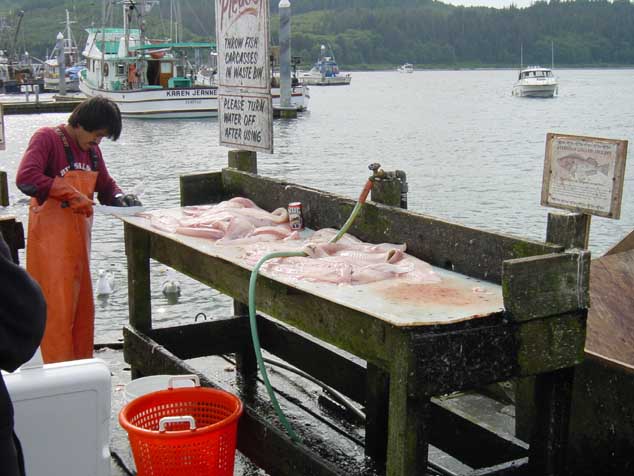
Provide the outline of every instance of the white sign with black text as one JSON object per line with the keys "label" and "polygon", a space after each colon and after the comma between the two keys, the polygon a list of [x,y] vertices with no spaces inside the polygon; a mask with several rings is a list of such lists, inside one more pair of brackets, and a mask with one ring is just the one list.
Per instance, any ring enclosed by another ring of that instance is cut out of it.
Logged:
{"label": "white sign with black text", "polygon": [[252,91],[257,90],[263,93],[270,93],[269,25],[269,0],[216,0],[216,26],[218,58],[218,70],[219,84],[221,88],[246,88]]}
{"label": "white sign with black text", "polygon": [[619,219],[620,213],[628,141],[549,133],[547,137],[541,200],[542,205],[605,217]]}
{"label": "white sign with black text", "polygon": [[273,147],[272,114],[272,101],[270,95],[246,94],[232,95],[224,94],[219,97],[219,110],[220,138],[222,145],[235,146],[245,150],[271,152]]}
{"label": "white sign with black text", "polygon": [[271,94],[270,50],[269,41],[269,0],[216,0],[216,32],[218,56],[220,145],[251,151],[273,152],[273,141],[272,124],[273,112]]}

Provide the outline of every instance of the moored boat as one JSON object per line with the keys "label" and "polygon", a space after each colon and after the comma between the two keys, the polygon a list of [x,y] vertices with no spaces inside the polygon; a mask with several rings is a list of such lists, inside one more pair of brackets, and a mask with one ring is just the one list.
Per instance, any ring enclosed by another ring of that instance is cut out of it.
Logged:
{"label": "moored boat", "polygon": [[306,85],[328,86],[333,85],[349,85],[351,82],[351,75],[340,73],[339,68],[335,60],[334,55],[326,56],[326,49],[325,45],[321,45],[321,53],[319,58],[310,71],[299,74],[299,81]]}
{"label": "moored boat", "polygon": [[551,69],[539,66],[528,66],[520,71],[518,78],[513,88],[512,94],[515,96],[530,97],[555,97],[558,93],[558,82]]}
{"label": "moored boat", "polygon": [[[65,73],[64,78],[64,87],[65,91],[79,91],[79,74],[84,65],[80,60],[79,51],[72,34],[70,17],[68,9],[66,12],[66,33],[65,37],[61,32],[58,35],[58,41],[55,46],[48,59],[44,62],[43,75],[43,86],[46,91],[60,91],[60,82],[59,59],[60,55],[64,56]],[[62,43],[60,48],[59,42]]]}
{"label": "moored boat", "polygon": [[[79,86],[80,90],[89,97],[99,95],[107,97],[117,103],[124,117],[149,118],[196,118],[217,116],[218,111],[217,87],[199,87],[194,84],[193,74],[188,74],[188,67],[185,63],[185,55],[176,53],[182,49],[213,48],[213,43],[180,43],[176,42],[152,43],[146,39],[143,30],[142,10],[131,0],[123,0],[124,28],[87,28],[88,37],[83,54],[87,62],[87,68],[81,72]],[[129,28],[127,19],[130,12],[136,15],[140,28]]]}
{"label": "moored boat", "polygon": [[397,68],[397,71],[401,73],[412,73],[414,72],[414,68],[413,64],[409,63],[405,63]]}

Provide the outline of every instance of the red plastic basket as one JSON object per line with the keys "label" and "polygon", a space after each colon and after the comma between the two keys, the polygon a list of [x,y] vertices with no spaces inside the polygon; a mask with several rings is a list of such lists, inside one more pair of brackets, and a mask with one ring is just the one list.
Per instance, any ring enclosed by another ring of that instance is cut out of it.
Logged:
{"label": "red plastic basket", "polygon": [[171,380],[169,388],[138,397],[124,406],[119,414],[119,422],[128,434],[138,476],[233,476],[238,420],[243,411],[242,403],[239,398],[225,391],[202,387],[172,388]]}

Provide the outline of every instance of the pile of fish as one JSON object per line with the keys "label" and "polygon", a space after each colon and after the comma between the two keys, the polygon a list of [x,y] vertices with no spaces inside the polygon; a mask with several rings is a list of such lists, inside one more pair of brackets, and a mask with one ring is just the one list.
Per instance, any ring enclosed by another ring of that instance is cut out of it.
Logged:
{"label": "pile of fish", "polygon": [[283,207],[271,212],[262,209],[249,199],[241,197],[236,197],[229,200],[221,202],[215,205],[191,206],[182,208],[182,217],[176,217],[170,214],[155,211],[140,214],[150,219],[151,226],[162,231],[216,240],[216,244],[245,244],[265,241],[290,240],[299,239],[299,233],[290,229],[287,211]]}
{"label": "pile of fish", "polygon": [[347,233],[335,243],[330,242],[338,231],[328,228],[317,231],[305,239],[301,239],[299,232],[290,229],[287,211],[283,208],[269,212],[260,208],[248,198],[236,197],[215,205],[187,207],[181,208],[181,216],[156,211],[143,214],[154,227],[165,232],[208,238],[220,245],[241,245],[244,249],[243,260],[252,267],[263,257],[271,252],[288,251],[302,251],[305,256],[274,258],[264,263],[261,269],[272,275],[291,279],[341,284],[362,284],[396,278],[404,278],[408,281],[422,284],[440,282],[440,278],[429,264],[405,253],[406,244],[373,244],[364,242]]}

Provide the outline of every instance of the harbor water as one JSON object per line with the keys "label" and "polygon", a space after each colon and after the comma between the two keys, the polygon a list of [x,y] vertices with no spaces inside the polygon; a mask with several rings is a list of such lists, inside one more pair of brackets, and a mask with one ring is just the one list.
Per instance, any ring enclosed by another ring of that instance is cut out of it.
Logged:
{"label": "harbor water", "polygon": [[[257,154],[260,174],[356,198],[369,174],[368,163],[379,162],[385,170],[402,170],[407,172],[409,209],[460,224],[541,240],[545,237],[548,208],[541,207],[540,200],[546,136],[548,132],[631,140],[634,129],[634,84],[631,70],[585,70],[565,69],[555,71],[560,82],[559,97],[548,99],[521,98],[510,96],[517,70],[421,71],[406,75],[395,72],[352,72],[352,85],[341,87],[311,87],[310,110],[294,120],[275,120],[274,127],[275,154]],[[125,120],[122,135],[116,143],[104,139],[101,145],[109,170],[124,190],[137,192],[149,210],[179,206],[179,175],[197,172],[216,171],[227,165],[227,148],[218,146],[218,123],[216,119],[151,121]],[[111,295],[96,298],[96,341],[103,343],[121,340],[121,329],[128,317],[126,262],[122,223],[112,216],[96,213],[93,231],[92,272],[95,284],[100,269],[113,271],[116,285]],[[154,321],[157,327],[230,315],[230,299],[178,273],[182,294],[174,299],[163,296],[160,286],[169,274],[163,265],[152,263],[152,285]],[[1,213],[16,215],[27,228],[29,200],[15,188],[15,172],[31,135],[38,127],[65,123],[68,113],[5,116],[6,151],[0,152],[2,167],[9,176],[11,205]],[[592,217],[589,249],[598,257],[634,229],[634,164],[628,159],[620,220]]]}

